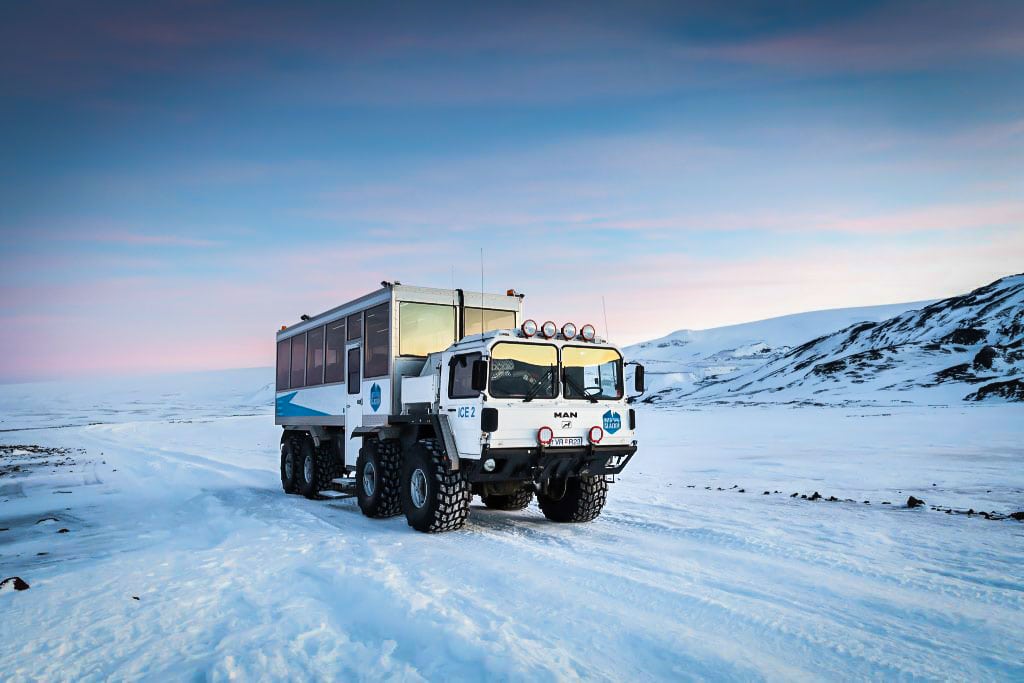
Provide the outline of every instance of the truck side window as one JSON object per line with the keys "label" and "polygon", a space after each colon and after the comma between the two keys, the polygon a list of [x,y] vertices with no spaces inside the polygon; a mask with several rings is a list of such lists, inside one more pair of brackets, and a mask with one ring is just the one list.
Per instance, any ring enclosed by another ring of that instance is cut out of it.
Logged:
{"label": "truck side window", "polygon": [[324,328],[311,329],[307,334],[307,349],[306,372],[306,380],[307,386],[323,384],[324,360]]}
{"label": "truck side window", "polygon": [[304,333],[291,338],[292,343],[291,374],[290,388],[300,388],[305,386],[305,363],[306,335]]}
{"label": "truck side window", "polygon": [[276,389],[279,391],[289,389],[290,367],[291,343],[290,338],[277,342],[277,366]]}
{"label": "truck side window", "polygon": [[344,382],[344,357],[345,335],[345,321],[343,319],[332,323],[328,323],[326,327],[326,349],[325,356],[326,360],[325,377],[325,382],[329,383],[338,382]]}
{"label": "truck side window", "polygon": [[365,378],[387,375],[389,370],[389,324],[390,308],[388,304],[382,305],[365,311],[364,330],[364,341],[363,346],[365,354],[363,372]]}
{"label": "truck side window", "polygon": [[481,353],[472,353],[454,356],[450,364],[449,398],[475,398],[479,396],[479,392],[472,389],[472,368],[473,362],[482,358]]}
{"label": "truck side window", "polygon": [[357,394],[361,392],[360,371],[360,351],[359,347],[354,347],[349,349],[347,354],[348,372],[347,381],[349,394]]}

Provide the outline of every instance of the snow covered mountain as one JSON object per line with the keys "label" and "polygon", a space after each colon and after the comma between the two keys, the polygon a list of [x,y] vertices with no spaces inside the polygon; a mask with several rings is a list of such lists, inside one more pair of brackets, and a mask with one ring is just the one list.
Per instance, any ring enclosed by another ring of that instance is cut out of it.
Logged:
{"label": "snow covered mountain", "polygon": [[661,397],[655,400],[687,394],[704,385],[729,379],[761,367],[770,361],[781,358],[799,344],[854,324],[867,321],[880,322],[909,310],[926,306],[930,301],[815,311],[789,315],[747,323],[702,330],[679,330],[661,338],[627,347],[623,350],[628,359],[639,361],[645,365],[648,390],[647,395]]}
{"label": "snow covered mountain", "polygon": [[[1008,276],[963,296],[946,299],[881,320],[863,320],[774,354],[764,362],[754,363],[724,376],[718,375],[694,383],[656,387],[646,400],[654,403],[665,402],[703,403],[720,401],[841,403],[846,402],[946,403],[964,400],[1024,400],[1024,275]],[[704,358],[704,362],[722,357],[722,353]]]}

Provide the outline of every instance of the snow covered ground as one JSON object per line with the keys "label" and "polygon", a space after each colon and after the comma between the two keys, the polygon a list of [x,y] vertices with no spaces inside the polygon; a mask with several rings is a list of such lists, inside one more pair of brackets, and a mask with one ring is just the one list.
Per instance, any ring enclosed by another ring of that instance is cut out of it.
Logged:
{"label": "snow covered ground", "polygon": [[[1024,670],[1024,523],[932,511],[932,505],[1007,513],[1024,508],[1024,413],[1018,405],[880,409],[715,407],[699,410],[640,408],[641,452],[611,490],[605,513],[592,525],[554,525],[533,508],[517,513],[493,512],[475,504],[466,530],[434,537],[411,531],[401,517],[384,521],[364,519],[353,501],[310,501],[280,492],[277,468],[278,432],[269,413],[242,414],[249,394],[240,379],[238,389],[200,391],[204,410],[139,409],[138,404],[74,401],[47,418],[44,386],[0,390],[6,429],[50,423],[80,426],[0,432],[0,444],[67,448],[66,453],[7,447],[0,458],[0,577],[21,576],[31,589],[0,592],[0,670],[4,679],[350,679],[455,680],[904,678],[1021,680]],[[924,508],[906,509],[909,494],[928,501]],[[226,396],[220,416],[213,409],[217,393]],[[789,497],[818,491],[822,501]]]}

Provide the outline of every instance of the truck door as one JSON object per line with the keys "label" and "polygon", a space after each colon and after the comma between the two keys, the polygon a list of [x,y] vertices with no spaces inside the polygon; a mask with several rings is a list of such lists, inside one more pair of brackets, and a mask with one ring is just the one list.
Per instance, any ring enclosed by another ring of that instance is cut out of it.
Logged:
{"label": "truck door", "polygon": [[460,456],[475,459],[480,458],[481,418],[480,412],[482,405],[479,392],[472,390],[472,367],[475,360],[482,359],[479,352],[453,355],[443,373],[440,391],[445,410]]}
{"label": "truck door", "polygon": [[361,427],[363,413],[361,360],[362,356],[360,344],[356,343],[347,346],[347,364],[346,385],[347,389],[345,417],[346,442],[345,447],[345,465],[351,467],[355,467],[359,449],[362,442],[361,438],[354,438],[352,435],[356,428]]}

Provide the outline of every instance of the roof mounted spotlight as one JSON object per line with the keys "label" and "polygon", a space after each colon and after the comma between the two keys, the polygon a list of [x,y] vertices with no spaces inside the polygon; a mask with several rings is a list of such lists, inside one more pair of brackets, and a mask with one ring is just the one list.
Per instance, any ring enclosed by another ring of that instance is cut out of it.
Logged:
{"label": "roof mounted spotlight", "polygon": [[551,320],[544,322],[540,329],[540,333],[544,338],[549,339],[554,338],[558,331],[557,325]]}
{"label": "roof mounted spotlight", "polygon": [[300,316],[300,320],[304,321],[308,321],[310,318],[311,317],[307,314],[303,314]]}
{"label": "roof mounted spotlight", "polygon": [[577,333],[577,329],[575,324],[571,322],[567,322],[562,326],[561,331],[563,336],[566,340],[570,340],[575,338]]}
{"label": "roof mounted spotlight", "polygon": [[522,323],[521,328],[523,334],[527,337],[533,337],[538,331],[538,327],[536,322],[532,319],[528,319]]}
{"label": "roof mounted spotlight", "polygon": [[584,324],[581,328],[580,333],[583,339],[588,342],[593,342],[596,338],[596,330],[594,326],[590,324]]}

